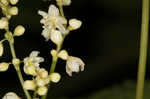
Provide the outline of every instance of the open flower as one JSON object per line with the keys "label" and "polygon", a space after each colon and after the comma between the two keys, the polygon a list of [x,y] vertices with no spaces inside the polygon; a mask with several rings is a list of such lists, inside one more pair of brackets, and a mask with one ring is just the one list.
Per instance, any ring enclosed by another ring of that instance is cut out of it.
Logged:
{"label": "open flower", "polygon": [[77,57],[69,56],[67,60],[66,67],[66,71],[69,76],[72,76],[72,72],[76,72],[83,71],[84,70],[84,66],[85,64],[84,63],[81,59]]}
{"label": "open flower", "polygon": [[59,10],[55,5],[50,5],[49,8],[48,13],[47,13],[43,11],[38,11],[38,14],[42,16],[43,16],[43,20],[42,18],[40,22],[42,24],[44,24],[44,28],[43,26],[44,29],[42,33],[42,34],[46,39],[47,40],[51,39],[50,38],[50,36],[52,29],[58,29],[61,33],[65,34],[66,32],[64,25],[67,24],[67,20],[63,17],[60,15]]}
{"label": "open flower", "polygon": [[30,55],[28,56],[30,57],[26,57],[24,60],[24,72],[27,74],[35,76],[38,69],[39,70],[40,69],[39,65],[41,64],[39,63],[44,61],[44,58],[40,57],[38,57],[39,52],[37,51],[32,51]]}

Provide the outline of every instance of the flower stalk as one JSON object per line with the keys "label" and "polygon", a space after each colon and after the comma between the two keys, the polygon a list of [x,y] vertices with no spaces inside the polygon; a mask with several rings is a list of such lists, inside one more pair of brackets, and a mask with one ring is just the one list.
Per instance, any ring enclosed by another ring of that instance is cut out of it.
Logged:
{"label": "flower stalk", "polygon": [[148,42],[148,38],[149,22],[149,0],[141,0],[143,1],[142,14],[142,20],[141,33],[140,48],[139,64],[138,71],[137,83],[136,94],[136,99],[143,99],[144,89],[144,84],[145,78],[146,68],[147,54]]}

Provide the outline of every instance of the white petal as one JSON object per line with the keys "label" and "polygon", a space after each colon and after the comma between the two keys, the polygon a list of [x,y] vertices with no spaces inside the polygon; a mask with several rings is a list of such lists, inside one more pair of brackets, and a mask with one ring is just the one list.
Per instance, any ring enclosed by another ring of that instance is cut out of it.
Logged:
{"label": "white petal", "polygon": [[47,42],[50,38],[50,33],[49,29],[45,28],[42,32],[42,34],[46,40]]}
{"label": "white petal", "polygon": [[34,57],[39,56],[37,55],[41,52],[37,51],[32,51],[30,55],[30,57]]}
{"label": "white petal", "polygon": [[38,13],[40,15],[44,17],[42,18],[47,18],[48,16],[48,14],[46,12],[42,11],[39,10]]}
{"label": "white petal", "polygon": [[59,9],[54,5],[50,5],[49,7],[48,14],[51,16],[59,16]]}
{"label": "white petal", "polygon": [[60,17],[57,17],[58,22],[62,24],[67,24],[67,20],[63,17],[59,16]]}
{"label": "white petal", "polygon": [[56,44],[58,44],[58,45],[62,42],[63,38],[61,32],[57,30],[53,30],[51,33],[51,37],[50,35],[52,41]]}
{"label": "white petal", "polygon": [[69,68],[66,64],[66,73],[70,76],[72,76],[72,72],[70,68],[69,70]]}

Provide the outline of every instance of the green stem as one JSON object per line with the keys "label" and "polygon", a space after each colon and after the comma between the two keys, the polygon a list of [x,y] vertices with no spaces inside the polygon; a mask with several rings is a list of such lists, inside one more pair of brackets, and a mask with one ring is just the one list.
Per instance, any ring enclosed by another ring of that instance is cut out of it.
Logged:
{"label": "green stem", "polygon": [[144,87],[145,76],[146,68],[147,53],[148,41],[148,35],[149,19],[149,0],[143,0],[142,16],[142,25],[141,34],[140,49],[139,64],[137,82],[136,95],[136,99],[143,99]]}
{"label": "green stem", "polygon": [[[27,98],[27,99],[31,99],[31,97],[29,93],[23,86],[24,82],[23,77],[21,73],[20,66],[15,66],[16,71],[18,75],[20,81],[25,94]],[[13,43],[9,40],[8,39],[10,47],[13,59],[17,58],[16,57],[16,55]],[[10,33],[10,32],[9,31],[9,33]]]}

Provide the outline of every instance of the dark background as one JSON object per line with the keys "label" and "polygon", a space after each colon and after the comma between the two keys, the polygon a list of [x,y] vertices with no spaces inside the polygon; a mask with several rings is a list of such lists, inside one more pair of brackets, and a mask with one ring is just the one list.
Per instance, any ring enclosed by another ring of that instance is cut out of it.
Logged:
{"label": "dark background", "polygon": [[[71,33],[65,40],[63,48],[67,50],[70,55],[80,57],[85,63],[85,71],[78,74],[73,74],[73,77],[69,77],[65,72],[65,61],[59,60],[56,70],[58,72],[62,75],[62,80],[57,84],[53,84],[53,85],[49,93],[49,97],[53,97],[51,99],[62,97],[71,97],[67,99],[78,99],[78,97],[86,96],[95,92],[100,91],[115,85],[119,85],[129,80],[133,80],[135,86],[137,71],[138,58],[139,46],[140,34],[141,12],[141,0],[72,0],[72,5],[64,8],[67,19],[76,18],[82,20],[83,24],[79,30],[73,31]],[[15,40],[15,45],[17,56],[22,59],[28,56],[32,50],[36,50],[40,51],[40,56],[45,57],[45,62],[40,65],[43,67],[49,69],[50,64],[51,60],[50,50],[55,48],[55,45],[51,42],[46,42],[44,37],[41,35],[42,27],[39,21],[42,17],[36,13],[39,9],[47,11],[49,4],[55,2],[45,2],[41,0],[22,0],[18,3],[19,11],[19,15],[12,18],[10,25],[12,31],[16,26],[20,24],[25,26],[26,30],[25,35],[21,37],[17,37]],[[20,85],[15,71],[13,67],[11,66],[8,71],[0,74],[0,95],[3,95],[7,92],[16,90],[19,95],[23,97],[23,92]],[[5,43],[5,53],[1,61],[11,61],[11,56],[8,45],[9,44]],[[147,74],[146,79],[148,79],[150,74],[149,67],[149,61],[148,60],[147,70]],[[25,76],[25,79],[30,79],[30,77]],[[88,99],[93,99],[92,97]],[[98,97],[94,99],[99,99]],[[113,99],[112,97],[108,99]],[[148,56],[149,59],[149,53]]]}

